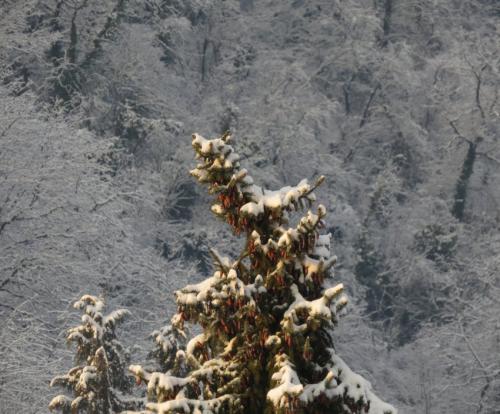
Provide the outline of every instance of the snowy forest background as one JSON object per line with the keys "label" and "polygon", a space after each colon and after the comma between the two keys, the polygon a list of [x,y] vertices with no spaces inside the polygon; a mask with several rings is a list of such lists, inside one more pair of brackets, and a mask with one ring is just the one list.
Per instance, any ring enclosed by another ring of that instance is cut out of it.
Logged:
{"label": "snowy forest background", "polygon": [[49,379],[71,367],[72,351],[64,347],[64,333],[79,317],[70,305],[84,293],[103,295],[109,309],[126,308],[133,313],[118,335],[132,349],[132,361],[141,363],[153,345],[147,334],[164,324],[174,312],[173,292],[186,284],[200,281],[212,272],[208,246],[231,256],[243,242],[209,212],[208,197],[187,173],[194,165],[190,144],[192,131],[211,137],[231,129],[244,165],[259,183],[273,189],[323,174],[328,178],[317,194],[330,211],[328,222],[334,237],[334,252],[339,258],[335,279],[345,284],[351,303],[335,334],[337,350],[350,366],[373,383],[376,393],[404,413],[500,413],[500,155],[499,134],[500,4],[495,0],[95,0],[1,0],[0,9],[0,413],[41,413],[57,392],[48,388]]}

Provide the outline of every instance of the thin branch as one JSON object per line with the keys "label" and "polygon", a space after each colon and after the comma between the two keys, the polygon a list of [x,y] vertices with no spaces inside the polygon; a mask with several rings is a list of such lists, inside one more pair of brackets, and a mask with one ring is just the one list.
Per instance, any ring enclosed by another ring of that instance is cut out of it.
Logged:
{"label": "thin branch", "polygon": [[469,339],[466,335],[461,320],[458,321],[460,328],[461,332],[461,336],[462,336],[466,344],[474,359],[482,370],[484,374],[484,378],[486,382],[484,386],[482,387],[480,397],[479,405],[477,410],[477,414],[481,413],[483,409],[483,399],[485,395],[491,384],[491,379],[489,374],[486,368],[476,352]]}
{"label": "thin branch", "polygon": [[3,290],[4,286],[10,282],[14,276],[18,273],[19,269],[17,267],[11,274],[11,275],[5,278],[0,284],[0,290]]}
{"label": "thin branch", "polygon": [[370,107],[376,93],[380,87],[380,84],[378,83],[373,90],[365,107],[362,118],[359,125],[359,128],[362,128],[366,122],[368,117]]}
{"label": "thin branch", "polygon": [[476,89],[475,96],[476,104],[480,112],[481,116],[482,119],[486,118],[485,117],[484,111],[481,104],[480,96],[480,92],[482,80],[481,74],[487,67],[486,63],[480,70],[478,74],[476,71],[472,71],[476,79]]}
{"label": "thin branch", "polygon": [[[470,145],[477,145],[477,141],[476,143],[461,134],[458,129],[455,123],[457,121],[449,120],[449,124],[452,128],[456,135],[456,137],[460,138],[465,141]],[[476,151],[476,156],[481,156],[495,163],[500,165],[500,160],[499,160],[485,152]]]}
{"label": "thin branch", "polygon": [[16,122],[20,119],[20,117],[16,117],[4,130],[0,135],[0,137],[4,137],[6,134],[11,128],[15,123]]}

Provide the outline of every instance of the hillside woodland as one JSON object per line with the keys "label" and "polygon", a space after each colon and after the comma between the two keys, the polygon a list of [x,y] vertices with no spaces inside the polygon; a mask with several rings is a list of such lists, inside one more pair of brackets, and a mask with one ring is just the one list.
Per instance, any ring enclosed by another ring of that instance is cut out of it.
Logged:
{"label": "hillside woodland", "polygon": [[211,199],[188,174],[192,167],[191,133],[213,138],[231,130],[242,164],[262,187],[276,189],[325,175],[317,200],[329,208],[326,230],[332,234],[332,251],[338,258],[331,286],[343,282],[349,301],[348,311],[334,333],[335,348],[350,367],[372,383],[378,396],[405,414],[499,413],[500,401],[500,151],[499,136],[500,4],[494,0],[224,0],[1,0],[0,9],[0,327],[0,413],[45,413],[55,392],[47,387],[53,377],[72,368],[73,351],[64,347],[65,332],[79,320],[71,305],[87,293],[103,298],[108,309],[125,309],[130,313],[117,331],[135,363],[146,362],[154,344],[149,335],[168,321],[176,311],[173,292],[210,276],[215,270],[208,248],[215,245],[221,254],[235,259],[244,242],[206,210]]}

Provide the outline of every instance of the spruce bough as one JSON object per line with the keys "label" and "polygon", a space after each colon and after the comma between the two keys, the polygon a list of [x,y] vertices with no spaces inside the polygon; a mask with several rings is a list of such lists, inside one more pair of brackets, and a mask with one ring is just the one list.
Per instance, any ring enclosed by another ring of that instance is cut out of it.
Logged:
{"label": "spruce bough", "polygon": [[[370,413],[374,414],[397,413],[394,408],[378,399],[372,392],[370,383],[352,371],[335,352],[331,333],[338,320],[339,312],[348,303],[341,284],[325,289],[324,281],[331,271],[337,259],[330,254],[330,234],[320,235],[327,209],[321,205],[304,215],[295,227],[289,227],[289,214],[312,206],[315,201],[314,191],[325,179],[321,176],[313,186],[304,179],[299,184],[272,191],[257,186],[246,170],[239,165],[240,158],[230,144],[231,137],[228,133],[211,141],[195,133],[192,137],[192,145],[199,163],[190,173],[216,197],[210,210],[230,225],[235,233],[246,236],[245,249],[234,262],[212,250],[216,272],[202,283],[187,286],[175,293],[179,312],[172,318],[172,325],[155,335],[165,372],[149,372],[137,365],[129,367],[139,382],[147,383],[149,401],[146,406],[147,411],[163,414],[172,413],[319,414]],[[202,333],[189,340],[185,346],[177,346],[173,338],[184,338],[186,323],[201,325]]]}
{"label": "spruce bough", "polygon": [[68,330],[66,338],[69,344],[76,344],[76,356],[75,361],[78,365],[71,369],[67,374],[55,377],[51,382],[50,386],[61,386],[69,390],[73,395],[69,397],[63,394],[54,397],[49,404],[49,409],[68,414],[84,413],[91,414],[108,414],[115,413],[139,406],[139,401],[125,397],[124,393],[128,392],[131,385],[129,378],[125,374],[129,359],[128,352],[116,338],[115,329],[130,312],[123,309],[116,310],[106,315],[104,313],[104,302],[99,298],[89,295],[83,295],[81,299],[74,303],[74,308],[82,310],[81,324]]}

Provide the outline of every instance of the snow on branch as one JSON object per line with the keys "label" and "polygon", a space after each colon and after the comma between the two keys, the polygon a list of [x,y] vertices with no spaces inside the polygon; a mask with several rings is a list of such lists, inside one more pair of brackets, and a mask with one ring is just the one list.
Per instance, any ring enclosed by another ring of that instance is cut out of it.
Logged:
{"label": "snow on branch", "polygon": [[198,134],[192,134],[192,145],[195,150],[197,158],[202,161],[190,173],[202,183],[209,183],[209,193],[219,193],[217,202],[212,205],[211,210],[217,215],[226,219],[238,234],[247,225],[249,220],[256,220],[263,217],[267,220],[277,223],[286,220],[284,212],[298,210],[312,204],[316,199],[313,191],[325,180],[322,175],[313,186],[305,178],[295,186],[286,186],[278,190],[268,190],[254,184],[253,180],[246,170],[241,168],[239,163],[240,157],[229,144],[231,137],[228,133],[220,138],[209,140]]}
{"label": "snow on branch", "polygon": [[208,400],[200,400],[184,398],[180,398],[160,403],[147,403],[146,408],[151,411],[160,414],[182,413],[191,414],[214,414],[220,412],[222,406],[231,398],[227,395],[226,395]]}
{"label": "snow on branch", "polygon": [[219,271],[214,272],[213,276],[197,284],[192,285],[188,285],[175,293],[177,303],[181,309],[192,307],[200,306],[204,309],[212,307],[216,308],[221,306],[225,301],[235,299],[238,307],[248,303],[254,303],[253,296],[257,294],[263,294],[266,290],[264,286],[262,277],[256,277],[254,284],[245,284],[238,276],[238,271],[232,268],[226,273]]}
{"label": "snow on branch", "polygon": [[271,401],[274,407],[278,408],[296,408],[298,404],[298,397],[302,392],[304,388],[300,381],[295,369],[294,365],[290,362],[289,358],[286,354],[276,355],[275,367],[279,369],[273,374],[271,379],[276,385],[275,387],[270,389],[267,394],[267,398]]}
{"label": "snow on branch", "polygon": [[353,372],[341,358],[330,348],[331,364],[323,380],[317,383],[303,385],[294,365],[286,354],[276,355],[274,366],[276,371],[272,376],[274,387],[268,391],[267,398],[276,409],[289,409],[291,413],[295,409],[309,406],[316,400],[321,398],[333,401],[342,401],[347,412],[365,412],[369,414],[396,414],[396,410],[390,405],[382,401],[373,393],[371,384],[361,376]]}
{"label": "snow on branch", "polygon": [[300,399],[306,402],[322,393],[329,399],[334,399],[343,397],[348,407],[352,412],[356,412],[357,407],[367,406],[367,414],[398,414],[395,408],[379,399],[373,392],[371,383],[360,375],[353,372],[345,362],[330,348],[329,350],[331,363],[329,371],[324,380],[317,384],[310,384],[305,387],[304,392]]}
{"label": "snow on branch", "polygon": [[[281,324],[286,333],[301,333],[307,330],[316,330],[321,326],[320,321],[322,320],[335,322],[337,312],[347,305],[348,299],[343,293],[343,285],[339,284],[326,290],[320,298],[312,301],[307,300],[300,294],[297,286],[294,283],[291,287],[291,291],[295,299],[284,314]],[[335,299],[333,310],[331,305]]]}

